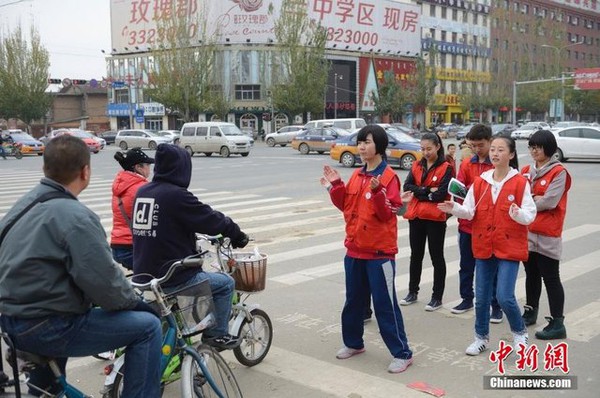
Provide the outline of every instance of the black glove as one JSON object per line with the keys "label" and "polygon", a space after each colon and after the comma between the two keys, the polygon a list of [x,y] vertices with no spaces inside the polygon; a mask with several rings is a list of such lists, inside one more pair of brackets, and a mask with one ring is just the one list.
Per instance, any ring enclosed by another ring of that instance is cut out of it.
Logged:
{"label": "black glove", "polygon": [[161,317],[159,313],[156,312],[154,308],[144,301],[140,299],[132,310],[133,311],[141,311],[150,313],[160,319]]}
{"label": "black glove", "polygon": [[249,238],[245,233],[240,231],[240,233],[236,238],[231,240],[232,246],[235,249],[240,248],[244,248],[249,242]]}

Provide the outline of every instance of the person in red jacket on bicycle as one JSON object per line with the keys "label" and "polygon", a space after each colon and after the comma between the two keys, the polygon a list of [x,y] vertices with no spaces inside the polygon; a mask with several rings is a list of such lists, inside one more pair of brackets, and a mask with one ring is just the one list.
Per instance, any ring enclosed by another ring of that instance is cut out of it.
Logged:
{"label": "person in red jacket on bicycle", "polygon": [[118,152],[113,156],[119,163],[123,169],[116,176],[113,182],[112,189],[112,201],[113,227],[111,233],[111,247],[114,260],[120,263],[129,270],[133,269],[132,215],[135,198],[137,191],[140,187],[148,182],[147,178],[150,176],[150,165],[154,163],[154,159],[150,157],[139,148],[133,148],[125,153]]}

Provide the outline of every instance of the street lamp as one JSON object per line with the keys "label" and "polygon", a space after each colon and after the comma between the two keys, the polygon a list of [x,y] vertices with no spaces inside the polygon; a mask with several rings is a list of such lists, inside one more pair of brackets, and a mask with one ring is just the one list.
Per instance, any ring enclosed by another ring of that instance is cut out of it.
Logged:
{"label": "street lamp", "polygon": [[334,73],[334,119],[337,119],[337,110],[338,106],[337,95],[337,85],[338,79],[341,80],[343,80],[343,75],[338,75],[338,73]]}
{"label": "street lamp", "polygon": [[[582,38],[580,41],[559,47],[554,45],[542,44],[541,47],[546,48],[551,48],[556,51],[556,55],[557,61],[556,63],[558,72],[562,69],[561,60],[561,54],[563,50],[569,47],[579,45],[585,42]],[[564,72],[560,72],[561,78],[561,102],[562,108],[560,114],[561,121],[564,121],[564,99],[565,95],[564,84]],[[555,102],[554,111],[554,120],[556,121],[558,118],[558,112],[559,106],[556,100]]]}

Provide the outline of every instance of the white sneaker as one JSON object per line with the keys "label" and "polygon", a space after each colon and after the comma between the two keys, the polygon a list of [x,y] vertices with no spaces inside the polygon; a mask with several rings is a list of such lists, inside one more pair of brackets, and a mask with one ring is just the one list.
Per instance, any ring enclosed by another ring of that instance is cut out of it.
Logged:
{"label": "white sneaker", "polygon": [[521,343],[524,347],[524,349],[528,349],[528,333],[520,334],[513,333],[513,349],[515,353],[519,351],[519,346]]}
{"label": "white sneaker", "polygon": [[355,355],[361,354],[361,353],[365,352],[365,348],[357,349],[350,348],[344,346],[337,352],[336,357],[338,359],[347,359]]}
{"label": "white sneaker", "polygon": [[466,354],[472,356],[476,356],[487,349],[489,344],[489,340],[476,337],[474,342],[470,345],[468,346],[466,350]]}
{"label": "white sneaker", "polygon": [[413,358],[406,359],[394,358],[388,368],[388,372],[391,373],[399,373],[403,372],[412,364],[413,360]]}

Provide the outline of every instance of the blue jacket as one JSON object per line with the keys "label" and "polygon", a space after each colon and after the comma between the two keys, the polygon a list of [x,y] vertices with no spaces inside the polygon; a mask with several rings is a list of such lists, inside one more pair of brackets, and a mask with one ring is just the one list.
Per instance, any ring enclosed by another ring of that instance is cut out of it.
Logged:
{"label": "blue jacket", "polygon": [[[182,148],[168,144],[160,144],[156,151],[153,181],[138,189],[133,214],[133,265],[134,274],[148,274],[158,277],[163,276],[173,262],[196,253],[195,233],[214,235],[219,234],[235,239],[241,234],[240,228],[230,218],[201,202],[188,189],[191,180],[192,164],[190,155]],[[193,268],[181,268],[164,286],[173,286],[182,284],[199,271]],[[148,279],[139,276],[134,280],[142,282]]]}

